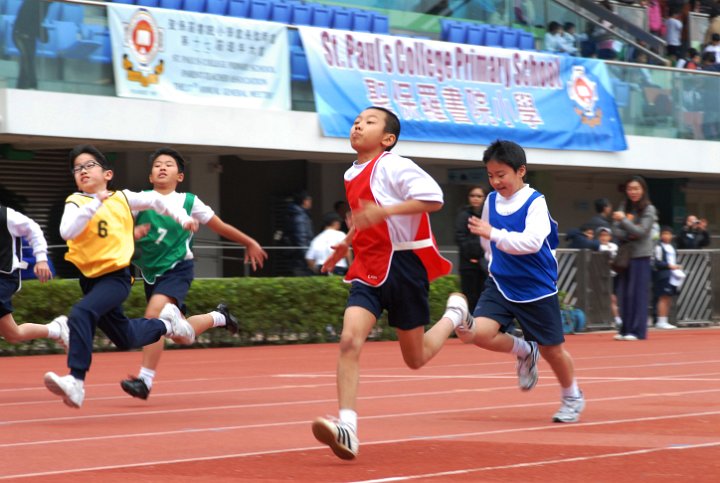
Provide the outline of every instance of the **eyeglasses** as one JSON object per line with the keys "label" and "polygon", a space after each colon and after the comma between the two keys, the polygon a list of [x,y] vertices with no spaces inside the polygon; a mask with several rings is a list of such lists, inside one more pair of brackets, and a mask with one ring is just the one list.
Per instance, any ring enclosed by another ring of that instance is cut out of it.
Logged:
{"label": "eyeglasses", "polygon": [[70,170],[72,174],[78,174],[82,171],[84,170],[88,171],[92,169],[97,166],[101,166],[102,165],[98,162],[94,160],[86,162],[86,163],[75,166]]}

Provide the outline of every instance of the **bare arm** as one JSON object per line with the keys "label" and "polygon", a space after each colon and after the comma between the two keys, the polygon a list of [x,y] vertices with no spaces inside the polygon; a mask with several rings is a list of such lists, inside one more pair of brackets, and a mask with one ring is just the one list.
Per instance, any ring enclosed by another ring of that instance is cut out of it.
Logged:
{"label": "bare arm", "polygon": [[367,201],[362,201],[360,209],[353,212],[352,218],[354,227],[360,230],[374,225],[393,215],[408,215],[428,212],[429,213],[438,211],[443,207],[443,202],[425,201],[414,199],[410,199],[394,205],[384,206],[380,206],[374,203]]}
{"label": "bare arm", "polygon": [[256,240],[231,225],[226,223],[215,214],[207,224],[208,228],[223,237],[233,241],[246,247],[244,263],[250,263],[255,271],[259,265],[261,269],[268,256]]}

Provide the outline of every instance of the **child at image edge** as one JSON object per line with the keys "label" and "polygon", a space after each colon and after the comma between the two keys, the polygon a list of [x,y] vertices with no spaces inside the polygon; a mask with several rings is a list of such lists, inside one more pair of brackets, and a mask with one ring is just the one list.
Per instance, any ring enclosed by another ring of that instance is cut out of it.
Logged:
{"label": "child at image edge", "polygon": [[[557,224],[550,216],[544,196],[523,182],[528,169],[524,149],[514,142],[498,140],[489,146],[482,157],[493,191],[487,198],[481,218],[470,217],[468,227],[472,233],[481,237],[481,243],[489,257],[489,279],[474,311],[474,326],[471,331],[456,330],[459,339],[492,351],[512,353],[518,358],[517,369],[520,389],[530,391],[538,381],[537,361],[540,354],[549,363],[561,386],[561,407],[553,416],[553,422],[564,423],[577,422],[586,403],[575,379],[572,359],[563,347],[564,338],[557,289],[557,263],[554,252],[558,244]],[[524,339],[507,334],[506,330],[512,328],[514,319],[518,320],[524,335]]]}
{"label": "child at image edge", "polygon": [[358,453],[356,400],[359,376],[359,360],[362,346],[384,309],[388,310],[389,325],[395,327],[404,361],[412,369],[420,368],[436,355],[452,332],[459,327],[470,333],[473,318],[469,316],[466,298],[461,294],[450,294],[444,316],[426,332],[424,327],[430,320],[428,297],[429,281],[450,272],[451,264],[440,255],[431,232],[428,213],[439,210],[443,204],[443,194],[438,184],[412,161],[390,153],[400,134],[400,123],[395,114],[383,108],[369,107],[357,116],[351,129],[349,142],[359,158],[344,174],[347,199],[352,212],[353,227],[321,268],[322,272],[332,271],[336,263],[346,255],[351,240],[355,257],[345,278],[351,285],[343,322],[337,371],[337,384],[339,403],[339,421],[318,417],[312,424],[313,435],[321,442],[328,445],[337,456],[343,459],[354,459]]}
{"label": "child at image edge", "polygon": [[192,345],[195,336],[192,326],[185,320],[176,305],[167,303],[157,318],[128,319],[123,312],[122,304],[129,295],[131,286],[130,261],[134,251],[134,222],[131,210],[151,209],[174,218],[186,230],[195,232],[199,223],[183,210],[168,207],[160,194],[155,192],[109,191],[108,186],[114,174],[103,154],[92,145],[78,145],[69,152],[68,160],[79,192],[72,194],[67,198],[60,225],[60,235],[67,241],[68,249],[65,258],[80,270],[79,282],[84,297],[73,306],[68,318],[69,338],[67,363],[71,374],[62,377],[53,372],[47,372],[44,377],[45,386],[53,393],[61,397],[66,405],[79,409],[85,396],[84,379],[91,366],[94,333],[99,327],[120,350],[142,347],[157,341],[164,335],[179,343]]}

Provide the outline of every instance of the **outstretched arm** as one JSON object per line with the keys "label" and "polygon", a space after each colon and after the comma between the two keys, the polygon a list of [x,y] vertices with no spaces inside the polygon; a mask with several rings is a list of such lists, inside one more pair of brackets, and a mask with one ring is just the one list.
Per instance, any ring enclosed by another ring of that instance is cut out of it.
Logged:
{"label": "outstretched arm", "polygon": [[361,200],[361,205],[359,210],[354,210],[352,216],[353,226],[359,230],[367,228],[376,224],[393,215],[408,215],[427,212],[428,213],[434,212],[439,210],[443,207],[443,202],[429,201],[425,201],[414,199],[410,199],[394,205],[385,206],[381,206],[369,201]]}
{"label": "outstretched arm", "polygon": [[[185,212],[184,208],[177,210],[167,205],[164,198],[157,192],[153,191],[139,192],[135,192],[128,190],[123,190],[123,193],[126,197],[131,210],[138,211],[150,209],[160,214],[169,216],[179,223],[184,229],[195,233],[199,227],[199,222]],[[98,198],[102,195],[98,193]]]}
{"label": "outstretched arm", "polygon": [[223,237],[233,241],[246,247],[245,253],[244,262],[252,265],[253,270],[256,270],[258,266],[262,268],[268,256],[256,240],[229,224],[220,219],[217,215],[214,215],[207,224],[208,228]]}

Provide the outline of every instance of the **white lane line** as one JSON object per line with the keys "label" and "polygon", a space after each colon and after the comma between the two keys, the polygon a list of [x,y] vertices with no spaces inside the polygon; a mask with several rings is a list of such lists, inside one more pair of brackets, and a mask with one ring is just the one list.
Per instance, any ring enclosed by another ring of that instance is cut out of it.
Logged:
{"label": "white lane line", "polygon": [[[394,444],[419,441],[455,439],[500,434],[552,430],[562,430],[568,428],[576,428],[586,426],[600,426],[664,420],[714,415],[720,415],[720,411],[708,411],[710,412],[691,413],[619,420],[600,421],[567,425],[551,425],[454,434],[422,436],[398,439],[363,442],[363,446]],[[260,451],[201,457],[186,458],[171,460],[148,461],[148,462],[101,466],[0,476],[0,480],[16,478],[24,478],[79,473],[95,471],[153,466],[256,456],[263,456],[286,453],[327,449],[327,446],[311,446],[307,447]],[[689,449],[719,446],[720,442],[709,442],[698,444],[652,448],[621,453],[615,453],[536,462],[523,463],[498,467],[477,468],[444,473],[395,477],[401,480],[391,479],[365,480],[365,483],[389,481],[400,481],[404,479],[414,479],[426,477],[443,476],[468,472],[485,471],[489,469],[498,469],[561,463],[566,462],[583,461],[588,459],[601,458],[629,455],[665,450]],[[307,424],[306,420],[301,424]]]}

